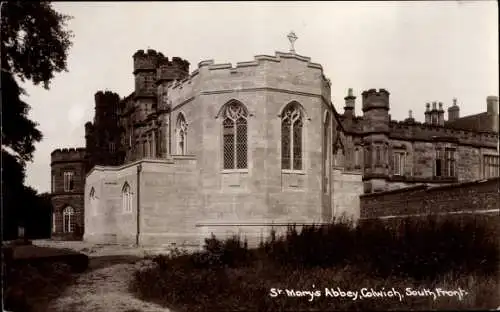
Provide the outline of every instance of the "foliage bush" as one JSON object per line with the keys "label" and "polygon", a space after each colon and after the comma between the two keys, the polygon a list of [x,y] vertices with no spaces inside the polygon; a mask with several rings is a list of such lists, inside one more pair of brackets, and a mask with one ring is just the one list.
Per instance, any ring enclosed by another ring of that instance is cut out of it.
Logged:
{"label": "foliage bush", "polygon": [[[491,308],[500,298],[497,292],[498,282],[499,247],[497,243],[499,231],[497,226],[500,216],[464,216],[432,217],[420,219],[412,219],[365,221],[354,227],[349,222],[341,221],[327,225],[307,226],[298,231],[296,226],[290,226],[285,235],[277,237],[275,232],[257,248],[249,250],[247,242],[235,236],[223,241],[213,236],[205,240],[205,250],[191,254],[179,252],[166,256],[162,255],[152,258],[148,266],[137,271],[131,287],[141,298],[169,306],[178,311],[221,311],[234,310],[275,311],[305,309],[353,310],[376,309],[424,309]],[[271,288],[310,290],[313,284],[319,289],[338,286],[347,289],[359,289],[363,287],[386,288],[423,288],[441,287],[450,289],[467,288],[470,294],[463,302],[455,299],[433,301],[427,297],[414,298],[410,301],[400,302],[386,299],[358,301],[317,299],[311,302],[304,298],[270,298],[269,293]]]}

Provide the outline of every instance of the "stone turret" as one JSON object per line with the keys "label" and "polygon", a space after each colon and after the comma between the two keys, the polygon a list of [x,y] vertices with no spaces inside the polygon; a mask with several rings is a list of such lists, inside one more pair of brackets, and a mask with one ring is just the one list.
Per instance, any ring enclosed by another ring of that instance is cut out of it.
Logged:
{"label": "stone turret", "polygon": [[386,183],[389,173],[388,169],[389,133],[389,126],[390,120],[389,111],[390,107],[389,102],[389,92],[384,89],[375,90],[371,89],[362,93],[362,99],[363,113],[365,121],[363,128],[364,136],[363,135],[364,155],[364,168],[363,177],[365,193],[384,191],[386,187]]}
{"label": "stone turret", "polygon": [[163,57],[159,59],[157,72],[156,77],[156,83],[158,84],[167,83],[176,80],[181,80],[189,76],[189,62],[179,57],[173,57],[171,61],[166,57]]}

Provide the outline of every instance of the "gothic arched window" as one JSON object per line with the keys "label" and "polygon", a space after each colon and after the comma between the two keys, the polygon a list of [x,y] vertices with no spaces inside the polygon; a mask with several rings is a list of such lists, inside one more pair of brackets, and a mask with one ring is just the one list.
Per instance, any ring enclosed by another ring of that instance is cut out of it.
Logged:
{"label": "gothic arched window", "polygon": [[245,107],[240,102],[231,102],[226,104],[222,112],[223,122],[222,120],[223,132],[223,169],[246,169],[248,165],[248,155],[247,151],[248,147],[247,134],[248,129],[247,122],[248,113]]}
{"label": "gothic arched window", "polygon": [[132,212],[132,196],[130,187],[128,183],[125,183],[122,189],[122,207],[124,212],[128,213]]}
{"label": "gothic arched window", "polygon": [[52,211],[52,233],[55,233],[57,229],[56,216],[56,212],[54,208]]}
{"label": "gothic arched window", "polygon": [[302,170],[303,166],[302,161],[302,144],[303,114],[301,109],[297,103],[291,103],[285,108],[281,117],[281,130],[282,152],[282,169],[289,170]]}
{"label": "gothic arched window", "polygon": [[186,142],[187,130],[187,124],[185,120],[184,115],[181,113],[177,116],[176,131],[177,139],[176,137],[177,147],[177,154],[180,155],[184,155],[186,154],[187,146]]}
{"label": "gothic arched window", "polygon": [[74,210],[71,206],[67,206],[63,211],[63,232],[68,233],[69,233],[73,232],[74,228]]}
{"label": "gothic arched window", "polygon": [[330,129],[330,117],[329,112],[326,112],[324,124],[323,129],[324,129],[323,138],[323,157],[325,169],[324,174],[323,183],[323,189],[326,194],[328,192],[329,182],[329,175],[330,161],[328,147],[330,146],[329,141],[330,135],[329,137]]}
{"label": "gothic arched window", "polygon": [[362,151],[360,148],[361,147],[356,146],[355,148],[354,157],[354,166],[356,169],[361,167],[361,163]]}

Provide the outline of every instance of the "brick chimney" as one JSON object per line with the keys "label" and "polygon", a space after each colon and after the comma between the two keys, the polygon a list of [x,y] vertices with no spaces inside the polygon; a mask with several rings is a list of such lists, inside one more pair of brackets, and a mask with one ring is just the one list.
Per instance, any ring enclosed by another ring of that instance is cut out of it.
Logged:
{"label": "brick chimney", "polygon": [[408,114],[408,118],[405,119],[404,122],[409,123],[414,123],[415,121],[415,119],[413,117],[412,110],[409,110]]}
{"label": "brick chimney", "polygon": [[348,118],[352,118],[355,117],[355,101],[356,97],[353,94],[353,90],[354,89],[350,88],[348,90],[348,95],[344,98],[345,102],[344,111],[344,116]]}
{"label": "brick chimney", "polygon": [[487,99],[487,111],[488,115],[491,115],[492,121],[492,131],[497,132],[499,131],[499,124],[500,120],[499,111],[499,100],[497,96],[488,96]]}
{"label": "brick chimney", "polygon": [[437,102],[432,102],[432,109],[430,113],[431,115],[431,124],[434,125],[438,125],[438,113],[439,115],[437,108]]}
{"label": "brick chimney", "polygon": [[443,104],[444,103],[440,102],[437,104],[439,105],[438,114],[438,125],[443,126],[444,126],[444,113]]}
{"label": "brick chimney", "polygon": [[425,114],[425,124],[430,124],[431,122],[431,116],[430,107],[430,103],[426,103],[426,110],[424,114]]}
{"label": "brick chimney", "polygon": [[449,107],[448,110],[448,121],[453,121],[459,119],[459,107],[457,104],[457,100],[455,97],[453,100],[453,106]]}

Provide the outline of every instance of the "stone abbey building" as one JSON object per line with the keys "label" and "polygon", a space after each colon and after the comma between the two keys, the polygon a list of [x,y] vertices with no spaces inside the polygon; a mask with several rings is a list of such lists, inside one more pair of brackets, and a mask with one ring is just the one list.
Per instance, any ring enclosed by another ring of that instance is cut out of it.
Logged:
{"label": "stone abbey building", "polygon": [[449,108],[447,121],[442,103],[425,104],[425,123],[416,122],[411,115],[404,121],[390,120],[390,93],[383,89],[361,92],[362,116],[355,116],[356,97],[352,90],[348,91],[343,112],[337,112],[331,101],[330,81],[325,77],[321,65],[293,52],[254,56],[254,60],[230,65],[204,61],[190,74],[188,61],[175,57],[170,59],[153,50],[138,50],[133,57],[135,88],[125,99],[112,92],[96,92],[94,121],[85,124],[86,148],[60,149],[52,151],[53,237],[78,236],[93,242],[119,243],[196,245],[209,235],[241,234],[256,242],[272,228],[277,229],[291,223],[304,224],[327,222],[342,215],[356,219],[360,217],[360,195],[420,184],[450,184],[481,179],[499,175],[498,138],[498,96],[488,96],[484,105],[486,112],[461,118],[456,100]]}

